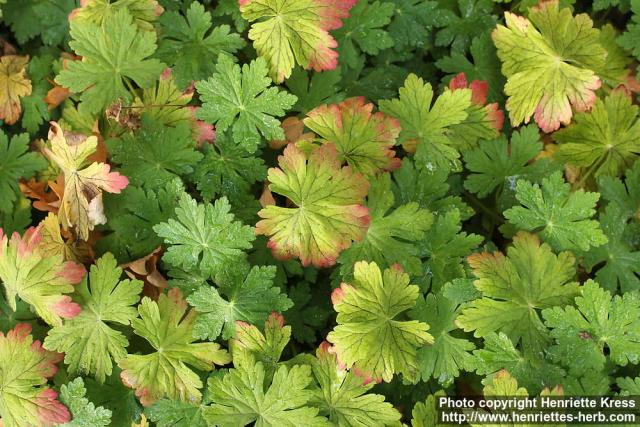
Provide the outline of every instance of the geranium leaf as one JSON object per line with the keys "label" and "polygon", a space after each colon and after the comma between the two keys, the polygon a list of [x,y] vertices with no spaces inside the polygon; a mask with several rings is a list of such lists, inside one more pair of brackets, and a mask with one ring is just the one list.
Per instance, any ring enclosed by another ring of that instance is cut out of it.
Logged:
{"label": "geranium leaf", "polygon": [[306,126],[321,137],[320,143],[334,143],[338,151],[340,160],[347,163],[352,169],[365,175],[369,176],[385,170],[391,170],[399,167],[399,160],[395,156],[393,147],[400,132],[400,125],[397,120],[386,116],[382,112],[373,113],[373,104],[365,102],[364,97],[348,98],[340,104],[322,105],[309,112],[304,120]]}
{"label": "geranium leaf", "polygon": [[540,318],[539,310],[571,301],[578,291],[578,283],[572,281],[576,273],[574,264],[576,259],[567,251],[555,256],[548,244],[541,244],[536,236],[524,232],[514,236],[513,245],[508,250],[506,256],[498,252],[493,254],[485,253],[471,255],[468,260],[474,274],[477,278],[473,285],[482,293],[482,297],[471,302],[463,308],[456,321],[459,326],[466,331],[475,331],[475,336],[480,337],[492,332],[503,332],[517,345],[521,342],[524,351],[534,353],[542,351],[549,342],[548,333]]}
{"label": "geranium leaf", "polygon": [[557,0],[542,3],[537,7],[531,8],[527,18],[505,11],[506,26],[499,25],[492,35],[502,62],[502,72],[508,78],[504,91],[509,98],[506,104],[513,126],[528,122],[532,116],[543,131],[550,132],[559,128],[561,124],[570,124],[574,111],[587,111],[596,101],[595,91],[602,83],[594,71],[603,65],[608,52],[599,44],[599,31],[593,28],[593,22],[585,13],[573,17],[570,8],[560,8]]}
{"label": "geranium leaf", "polygon": [[230,361],[229,354],[216,343],[194,343],[193,328],[198,314],[193,310],[187,311],[187,303],[183,300],[180,291],[174,287],[166,294],[161,294],[157,302],[145,296],[138,308],[139,318],[134,319],[132,323],[134,332],[148,342],[155,351],[147,354],[129,354],[117,363],[122,369],[121,378],[126,385],[136,390],[136,394],[143,405],[148,406],[160,398],[164,397],[185,402],[199,402],[202,396],[199,390],[203,385],[198,375],[187,366],[188,365],[203,371],[212,371],[215,365],[223,365]]}
{"label": "geranium leaf", "polygon": [[267,65],[263,58],[259,58],[242,67],[234,63],[231,57],[221,55],[216,66],[216,71],[210,79],[196,83],[196,88],[203,101],[203,107],[196,113],[199,118],[213,124],[222,132],[231,127],[235,141],[240,141],[243,148],[251,153],[255,152],[261,141],[261,135],[268,140],[284,139],[284,134],[276,117],[280,117],[298,100],[295,96],[270,86],[271,80],[267,75]]}
{"label": "geranium leaf", "polygon": [[21,236],[15,232],[10,239],[0,231],[0,279],[4,286],[7,301],[12,310],[16,311],[16,297],[32,306],[36,313],[48,324],[57,326],[62,324],[62,318],[71,318],[77,316],[80,311],[80,306],[71,300],[68,294],[74,291],[74,285],[81,281],[86,272],[83,266],[70,261],[65,262],[62,254],[48,254],[44,252],[41,245],[42,233],[42,225],[35,227],[31,227]]}
{"label": "geranium leaf", "polygon": [[44,344],[47,349],[65,353],[65,364],[69,365],[68,371],[73,374],[79,373],[93,375],[101,384],[112,372],[113,362],[117,362],[126,355],[127,339],[121,332],[113,328],[113,324],[129,325],[132,319],[136,317],[136,310],[133,306],[138,302],[143,283],[137,280],[119,280],[123,270],[117,267],[116,261],[111,254],[105,254],[91,268],[88,282],[86,278],[77,288],[74,297],[83,309],[79,315],[66,321],[62,326],[57,326],[50,330]]}
{"label": "geranium leaf", "polygon": [[71,22],[71,48],[79,55],[83,57],[83,61],[70,61],[67,69],[61,71],[56,78],[57,83],[77,93],[82,92],[80,110],[95,114],[120,98],[131,102],[132,96],[125,83],[134,82],[142,88],[148,88],[156,81],[165,66],[157,59],[148,59],[156,50],[156,31],[139,30],[126,8],[119,8],[119,10],[105,17],[101,25],[102,30],[96,33],[96,25],[89,20],[75,18]]}
{"label": "geranium leaf", "polygon": [[253,23],[248,35],[259,55],[267,59],[270,77],[278,83],[289,77],[295,64],[318,71],[336,69],[338,55],[333,49],[338,45],[328,31],[341,28],[343,19],[349,16],[349,11],[355,4],[357,0],[300,0],[293,3],[276,0],[240,0],[240,11],[245,19]]}
{"label": "geranium leaf", "polygon": [[291,200],[297,206],[291,208],[268,205],[257,214],[263,219],[256,224],[256,233],[270,236],[269,245],[275,257],[282,259],[299,257],[303,265],[313,264],[317,267],[326,267],[334,264],[340,251],[350,246],[353,241],[363,239],[369,221],[368,210],[362,204],[369,185],[362,175],[353,172],[347,167],[341,168],[336,148],[332,143],[313,149],[308,158],[296,145],[290,144],[285,148],[283,156],[278,157],[280,168],[269,168],[268,177],[270,190]]}
{"label": "geranium leaf", "polygon": [[409,379],[416,377],[418,367],[416,352],[420,345],[433,343],[434,339],[427,331],[430,325],[414,320],[402,320],[404,312],[414,307],[418,296],[418,287],[409,283],[409,276],[397,266],[381,271],[376,263],[357,262],[354,268],[354,280],[352,284],[344,283],[332,293],[332,299],[337,315],[337,326],[328,334],[327,339],[334,347],[339,360],[349,368],[357,369],[364,376],[389,382],[395,373],[401,373]]}
{"label": "geranium leaf", "polygon": [[70,142],[66,137],[63,131],[56,122],[52,122],[52,128],[49,133],[52,148],[45,148],[44,152],[52,163],[60,167],[65,177],[65,188],[59,213],[59,220],[65,229],[73,228],[81,239],[88,240],[89,232],[95,225],[106,223],[106,218],[103,213],[102,192],[117,193],[128,186],[128,179],[116,172],[110,172],[110,166],[105,163],[94,162],[87,165],[89,156],[95,152],[98,142],[96,136],[89,136],[80,143]]}

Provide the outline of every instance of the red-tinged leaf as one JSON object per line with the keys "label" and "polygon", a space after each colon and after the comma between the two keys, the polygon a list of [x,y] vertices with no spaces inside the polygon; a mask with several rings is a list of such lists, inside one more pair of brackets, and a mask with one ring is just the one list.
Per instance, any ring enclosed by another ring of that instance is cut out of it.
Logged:
{"label": "red-tinged leaf", "polygon": [[578,111],[589,110],[597,98],[595,92],[601,85],[601,80],[595,72],[604,65],[607,52],[599,42],[600,34],[587,14],[573,16],[569,8],[560,8],[557,0],[543,2],[538,6],[530,9],[528,18],[505,12],[506,27],[499,24],[492,34],[502,66],[502,72],[508,78],[504,90],[509,97],[506,107],[510,114],[511,122],[514,127],[522,123],[528,123],[532,116],[543,131],[550,132],[571,121],[573,114],[572,108]]}
{"label": "red-tinged leaf", "polygon": [[328,31],[342,27],[342,20],[349,16],[349,11],[355,4],[357,0],[301,0],[291,1],[269,0],[239,0],[240,10],[244,18],[253,23],[248,35],[259,55],[265,58],[269,64],[270,74],[273,80],[278,83],[289,77],[295,64],[318,71],[335,69],[338,62],[338,53],[333,50],[338,44]]}
{"label": "red-tinged leaf", "polygon": [[74,291],[74,285],[81,281],[86,272],[83,266],[70,261],[64,262],[64,256],[61,252],[51,253],[45,253],[42,241],[42,231],[43,223],[37,227],[32,227],[27,230],[22,238],[15,232],[10,240],[0,229],[0,278],[4,285],[7,300],[10,307],[16,311],[16,297],[31,305],[35,311],[43,320],[51,325],[62,325],[62,318],[71,318],[80,313],[80,306],[74,302],[66,295]]}
{"label": "red-tinged leaf", "polygon": [[95,225],[106,223],[106,218],[103,213],[102,192],[118,193],[128,185],[128,179],[116,172],[110,172],[110,164],[94,162],[86,166],[88,157],[95,152],[99,142],[95,136],[90,136],[82,141],[68,140],[59,125],[55,122],[51,122],[52,128],[49,133],[51,148],[45,148],[45,153],[50,160],[63,170],[65,181],[65,188],[59,212],[59,219],[65,229],[74,228],[80,238],[88,241],[89,233]]}
{"label": "red-tinged leaf", "polygon": [[395,151],[391,148],[395,145],[400,132],[400,124],[398,120],[387,116],[381,112],[373,113],[374,104],[365,102],[364,97],[355,97],[346,100],[339,104],[322,105],[309,112],[304,124],[321,137],[320,142],[325,143],[332,143],[336,145],[341,161],[346,162],[354,170],[368,176],[381,172],[395,169],[400,166],[400,159],[395,157]]}
{"label": "red-tinged leaf", "polygon": [[269,189],[273,192],[288,198],[295,206],[290,208],[269,204],[257,214],[263,219],[256,224],[256,233],[271,236],[268,245],[276,258],[283,259],[299,257],[304,266],[312,264],[318,267],[327,267],[334,264],[339,253],[353,242],[363,238],[369,223],[368,210],[363,204],[369,185],[362,175],[355,173],[348,167],[340,167],[337,150],[333,144],[326,144],[313,150],[308,157],[295,145],[289,144],[279,158],[280,168],[271,168],[268,173]]}
{"label": "red-tinged leaf", "polygon": [[0,426],[5,427],[38,426],[51,426],[69,422],[70,414],[67,408],[57,400],[57,393],[53,390],[46,386],[47,379],[53,377],[57,371],[57,365],[63,358],[63,354],[46,351],[38,340],[34,341],[31,335],[31,325],[19,324],[5,335],[0,332],[0,382],[2,386],[0,390]]}

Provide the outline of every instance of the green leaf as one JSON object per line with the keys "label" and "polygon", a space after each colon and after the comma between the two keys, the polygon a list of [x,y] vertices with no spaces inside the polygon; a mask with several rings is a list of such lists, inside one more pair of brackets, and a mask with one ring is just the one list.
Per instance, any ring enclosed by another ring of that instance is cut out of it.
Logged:
{"label": "green leaf", "polygon": [[632,13],[630,22],[627,25],[627,31],[622,34],[618,39],[618,43],[625,49],[633,54],[635,58],[640,58],[640,0],[631,0],[630,3]]}
{"label": "green leaf", "polygon": [[264,324],[264,333],[259,330],[256,326],[240,321],[236,322],[236,338],[229,343],[232,350],[233,360],[234,366],[245,365],[252,365],[256,362],[262,363],[268,377],[271,377],[278,367],[281,356],[284,349],[290,340],[291,332],[291,327],[284,324],[284,316],[274,312],[267,319]]}
{"label": "green leaf", "polygon": [[474,211],[462,201],[461,197],[454,195],[449,180],[449,171],[444,169],[436,169],[432,171],[425,168],[416,167],[410,157],[405,157],[400,168],[392,173],[395,183],[393,189],[398,204],[406,204],[414,202],[419,204],[420,208],[429,210],[435,214],[440,214],[458,209],[461,219],[466,220],[474,215]]}
{"label": "green leaf", "polygon": [[[77,0],[22,0],[17,2],[13,1],[3,6],[3,20],[11,26],[11,30],[20,44],[24,44],[35,37],[40,36],[44,45],[57,45],[68,38],[69,26],[69,15],[73,8],[77,6]],[[5,0],[0,3],[6,3]]]}
{"label": "green leaf", "polygon": [[514,237],[513,244],[507,251],[506,257],[501,253],[482,253],[469,256],[468,261],[477,279],[474,284],[477,289],[482,292],[482,298],[473,301],[464,307],[456,322],[464,331],[475,331],[475,337],[482,337],[492,332],[503,332],[517,345],[521,342],[525,353],[536,353],[543,350],[549,342],[548,333],[539,316],[538,311],[552,306],[569,303],[578,291],[578,283],[572,281],[576,273],[574,265],[575,259],[568,251],[555,255],[547,244],[541,244],[535,235],[520,233]]}
{"label": "green leaf", "polygon": [[52,86],[50,82],[52,77],[52,67],[54,59],[52,55],[43,55],[31,58],[28,65],[28,74],[32,83],[32,90],[30,95],[22,97],[21,102],[23,109],[23,114],[21,124],[30,134],[35,134],[39,129],[45,120],[49,120],[51,115],[47,103],[43,100]]}
{"label": "green leaf", "polygon": [[627,89],[634,85],[635,78],[630,68],[632,60],[631,56],[617,43],[619,33],[615,27],[610,23],[603,26],[600,30],[600,35],[599,40],[601,44],[607,51],[607,59],[602,67],[594,70],[602,80],[603,86],[606,91],[620,87]]}
{"label": "green leaf", "polygon": [[258,426],[266,427],[323,426],[327,425],[325,418],[318,416],[318,408],[307,406],[314,394],[307,387],[312,380],[311,367],[304,365],[290,367],[280,366],[271,380],[265,378],[264,366],[259,362],[253,366],[240,366],[231,370],[223,377],[212,377],[208,386],[214,404],[204,410],[204,416],[208,423],[223,427],[245,426],[253,422]]}
{"label": "green leaf", "polygon": [[412,418],[411,423],[412,427],[429,427],[437,425],[448,426],[451,424],[443,424],[439,423],[439,418],[437,402],[438,397],[445,396],[445,392],[441,390],[433,394],[429,394],[424,402],[422,401],[416,403],[412,411]]}
{"label": "green leaf", "polygon": [[128,186],[119,196],[105,198],[105,208],[109,219],[107,226],[112,232],[99,240],[95,246],[99,253],[112,252],[118,260],[122,263],[138,259],[147,255],[163,243],[163,239],[154,232],[153,226],[167,221],[174,215],[174,209],[184,190],[183,185],[178,178],[165,184],[163,188],[146,191],[138,187]]}
{"label": "green leaf", "polygon": [[382,28],[390,23],[394,10],[394,3],[364,0],[357,2],[349,12],[349,17],[345,19],[343,27],[335,32],[339,47],[338,49],[340,62],[351,68],[356,68],[358,62],[359,50],[366,54],[375,56],[382,50],[392,47],[394,43],[393,38]]}
{"label": "green leaf", "polygon": [[617,378],[617,384],[620,389],[620,395],[625,396],[637,395],[640,394],[640,377],[633,379],[629,377],[623,378]]}
{"label": "green leaf", "polygon": [[87,389],[87,398],[96,405],[99,405],[111,411],[112,415],[111,422],[111,427],[131,427],[132,420],[139,420],[142,409],[133,391],[123,385],[120,376],[120,369],[116,366],[112,375],[102,384],[91,378],[84,378],[84,382]]}
{"label": "green leaf", "polygon": [[418,350],[417,357],[421,376],[424,381],[434,378],[444,387],[448,387],[460,375],[460,371],[471,371],[473,358],[470,352],[475,349],[475,345],[467,339],[455,337],[452,333],[457,329],[454,322],[459,313],[459,307],[447,298],[441,294],[428,293],[426,299],[419,297],[415,307],[409,313],[410,317],[430,325],[430,332],[434,337],[433,345],[423,346]]}
{"label": "green leaf", "polygon": [[125,84],[133,82],[143,88],[148,88],[156,81],[165,66],[156,59],[146,59],[156,51],[156,36],[154,31],[140,30],[134,23],[132,17],[124,8],[105,18],[100,31],[96,32],[96,25],[90,22],[71,20],[71,35],[73,39],[69,44],[75,53],[83,57],[83,61],[70,61],[67,68],[56,77],[56,82],[76,93],[82,92],[80,108],[81,112],[94,113],[101,111],[120,98],[128,102],[133,98]]}
{"label": "green leaf", "polygon": [[122,11],[126,11],[134,18],[134,22],[141,30],[150,31],[156,30],[153,25],[160,15],[162,11],[159,7],[157,0],[89,0],[91,1],[82,2],[80,7],[72,17],[72,20],[74,20],[93,25],[103,25],[104,22]]}
{"label": "green leaf", "polygon": [[240,195],[249,193],[252,185],[265,179],[267,169],[262,158],[248,153],[230,137],[229,132],[217,132],[214,146],[207,144],[204,148],[204,157],[195,168],[193,178],[199,190],[204,198],[211,199],[221,196],[227,196],[232,204],[241,200]]}
{"label": "green leaf", "polygon": [[[450,13],[440,12],[439,14],[444,22],[444,28],[438,30],[435,40],[436,46],[451,46],[451,51],[463,53],[468,49],[472,40],[479,36],[488,32],[496,24],[496,17],[490,13],[493,11],[493,0],[457,0],[457,2],[451,1],[439,3],[449,3],[451,11],[446,11]],[[458,4],[453,7],[454,2]]]}
{"label": "green leaf", "polygon": [[271,312],[282,312],[291,307],[292,303],[285,294],[280,294],[280,288],[272,286],[276,271],[275,266],[254,266],[249,271],[248,266],[244,268],[240,267],[232,273],[225,275],[216,280],[219,289],[207,285],[202,287],[186,299],[200,314],[194,328],[194,334],[195,338],[214,340],[222,333],[223,339],[227,340],[235,336],[235,322],[239,320],[255,324],[263,324]]}
{"label": "green leaf", "polygon": [[316,288],[312,289],[308,282],[304,281],[290,287],[288,292],[288,296],[294,304],[286,311],[283,314],[292,328],[292,333],[295,340],[301,343],[312,343],[316,342],[317,334],[325,328],[330,312],[330,306],[323,292]]}
{"label": "green leaf", "polygon": [[[433,27],[438,26],[442,26],[443,16],[437,2],[433,1],[415,0],[393,0],[393,4],[395,9],[391,22],[388,26],[387,29],[394,42],[394,47],[396,51],[406,51],[415,48],[427,47]],[[445,17],[450,17],[447,13]]]}
{"label": "green leaf", "polygon": [[241,67],[233,62],[232,58],[225,55],[221,55],[216,66],[216,72],[207,80],[196,83],[196,88],[201,97],[203,104],[197,113],[197,117],[209,123],[216,124],[218,130],[223,131],[232,127],[233,139],[239,142],[243,148],[251,153],[255,152],[261,141],[261,135],[268,140],[284,140],[284,134],[279,121],[274,117],[282,117],[289,108],[296,102],[297,98],[275,87],[270,87],[271,81],[267,74],[267,65],[263,58],[259,58]]}
{"label": "green leaf", "polygon": [[483,240],[482,236],[461,231],[462,229],[460,214],[456,208],[436,217],[434,224],[427,232],[425,237],[420,244],[420,254],[422,258],[427,258],[424,267],[426,278],[433,291],[438,291],[446,283],[454,279],[464,277],[465,273],[463,262],[464,258],[480,245]]}
{"label": "green leaf", "polygon": [[170,245],[162,259],[172,266],[214,275],[233,266],[245,257],[243,250],[251,248],[251,243],[255,238],[252,228],[238,221],[234,221],[234,215],[229,213],[230,206],[226,198],[217,199],[214,204],[199,204],[185,192],[180,197],[175,213],[177,220],[172,218],[153,227],[154,231]]}
{"label": "green leaf", "polygon": [[15,232],[22,234],[29,227],[32,222],[31,213],[32,210],[31,201],[25,197],[19,197],[13,204],[13,209],[10,211],[5,213],[0,210],[0,225],[1,223],[4,234],[11,235]]}
{"label": "green leaf", "polygon": [[201,371],[212,371],[215,365],[223,365],[230,361],[229,354],[216,343],[194,343],[193,331],[197,313],[192,310],[187,311],[187,303],[182,298],[180,291],[173,287],[167,294],[161,294],[157,303],[145,296],[138,307],[139,318],[132,320],[133,332],[147,341],[155,351],[147,354],[129,354],[118,363],[122,370],[121,377],[124,384],[134,389],[141,403],[146,406],[163,397],[184,402],[199,402],[202,396],[199,390],[203,385],[198,375],[186,365],[190,365]]}
{"label": "green leaf", "polygon": [[29,152],[29,135],[25,133],[8,138],[4,131],[0,131],[0,213],[8,213],[13,211],[16,202],[20,193],[18,182],[20,178],[29,179],[37,172],[44,169],[48,163],[39,153]]}
{"label": "green leaf", "polygon": [[584,284],[575,300],[576,307],[571,306],[547,308],[542,312],[546,325],[552,329],[551,334],[556,343],[549,350],[552,359],[560,361],[574,374],[603,370],[608,360],[619,366],[625,366],[629,363],[638,364],[640,351],[640,322],[638,314],[640,310],[640,294],[636,292],[628,292],[621,296],[617,295],[612,297],[610,293],[600,288],[598,284],[590,280]]}
{"label": "green leaf", "polygon": [[507,335],[501,332],[497,334],[492,332],[483,337],[484,347],[473,352],[474,358],[472,365],[478,375],[489,375],[505,369],[521,384],[532,392],[539,392],[545,387],[555,386],[565,381],[563,370],[543,359],[539,354],[523,353],[517,349]]}
{"label": "green leaf", "polygon": [[195,406],[191,404],[167,399],[160,399],[145,411],[151,421],[155,422],[158,427],[206,427],[207,425],[203,417],[203,413],[204,405]]}
{"label": "green leaf", "polygon": [[622,91],[614,91],[604,101],[597,99],[592,109],[588,112],[577,114],[569,127],[564,128],[553,134],[553,138],[560,145],[556,155],[559,160],[579,167],[584,168],[581,180],[602,175],[617,176],[634,162],[640,153],[640,120],[638,120],[638,107],[632,104],[631,98]]}
{"label": "green leaf", "polygon": [[270,76],[277,84],[289,77],[295,64],[300,64],[304,69],[312,68],[317,71],[336,69],[338,53],[332,50],[336,46],[336,42],[328,31],[341,28],[343,19],[349,16],[349,11],[355,4],[356,0],[350,0],[337,2],[324,0],[299,0],[294,3],[275,0],[246,0],[239,5],[243,18],[253,23],[248,35],[260,57],[264,57],[268,63]]}
{"label": "green leaf", "polygon": [[414,202],[402,205],[391,211],[395,200],[391,187],[391,177],[386,173],[377,177],[372,178],[367,204],[370,213],[371,221],[363,240],[354,244],[339,255],[338,262],[342,265],[340,272],[343,277],[350,276],[354,264],[358,261],[373,261],[381,267],[385,268],[397,263],[410,272],[420,272],[419,249],[415,243],[424,239],[426,231],[430,228],[433,222],[433,216],[427,209],[420,209],[418,204]]}
{"label": "green leaf", "polygon": [[147,116],[143,116],[141,128],[132,134],[126,134],[120,138],[107,141],[107,146],[113,162],[121,165],[120,172],[126,176],[131,184],[149,189],[161,188],[174,178],[192,173],[196,164],[204,157],[195,149],[190,124],[182,123],[175,127],[169,127]]}
{"label": "green leaf", "polygon": [[640,161],[636,161],[633,166],[626,171],[624,183],[618,178],[607,176],[601,176],[598,180],[598,187],[603,199],[607,200],[611,204],[616,206],[626,218],[640,218]]}
{"label": "green leaf", "polygon": [[532,182],[540,182],[545,177],[558,168],[547,159],[534,160],[541,152],[543,145],[539,138],[538,127],[530,125],[513,132],[510,143],[505,136],[489,141],[485,141],[477,148],[464,153],[466,168],[471,172],[464,183],[466,189],[482,198],[486,197],[497,190],[498,209],[503,210],[516,204],[515,193],[517,180],[522,179]]}
{"label": "green leaf", "polygon": [[320,105],[340,102],[344,98],[344,94],[340,89],[338,85],[342,78],[340,69],[322,72],[308,72],[296,67],[289,78],[284,82],[290,93],[296,96],[298,100],[292,108],[292,111],[306,113]]}
{"label": "green leaf", "polygon": [[336,356],[330,352],[330,347],[327,342],[323,342],[316,352],[316,358],[313,358],[311,364],[314,375],[320,387],[311,403],[314,407],[319,407],[321,415],[327,416],[332,425],[341,426],[396,426],[400,419],[400,413],[389,403],[384,401],[384,396],[367,392],[375,385],[371,382],[366,382],[364,378],[358,376],[354,373],[340,367]]}
{"label": "green leaf", "polygon": [[245,45],[244,41],[237,33],[230,33],[230,28],[227,24],[211,28],[212,24],[211,15],[199,2],[192,2],[184,17],[176,12],[166,12],[160,18],[160,23],[164,31],[156,55],[160,59],[172,67],[178,87],[184,88],[193,80],[197,81],[202,80],[212,75],[215,70],[215,62],[210,60],[203,60],[203,58],[216,58],[222,53],[233,54]]}
{"label": "green leaf", "polygon": [[82,310],[78,316],[68,320],[61,326],[56,326],[49,331],[43,346],[49,350],[65,353],[65,364],[69,365],[68,370],[71,374],[81,373],[94,376],[101,383],[112,373],[113,361],[117,362],[126,355],[126,348],[129,344],[127,338],[119,331],[113,328],[114,323],[127,326],[136,316],[134,305],[138,302],[143,283],[137,280],[120,280],[122,269],[118,267],[115,258],[110,254],[105,254],[91,268],[88,282],[86,279],[75,289],[74,298],[80,305]]}
{"label": "green leaf", "polygon": [[405,144],[410,143],[416,150],[416,162],[420,167],[429,169],[442,168],[456,170],[460,169],[459,154],[454,143],[449,137],[449,127],[463,122],[468,116],[467,110],[471,105],[471,89],[447,90],[435,100],[432,107],[433,93],[432,86],[414,74],[410,74],[399,92],[399,99],[379,101],[381,111],[398,119],[401,125],[400,142]]}
{"label": "green leaf", "polygon": [[311,264],[317,267],[327,267],[333,265],[341,251],[363,237],[369,222],[368,210],[362,204],[368,189],[368,183],[362,175],[355,173],[348,167],[342,167],[334,144],[325,144],[315,149],[307,156],[295,144],[289,144],[279,158],[279,168],[270,168],[268,174],[269,190],[288,198],[296,207],[282,207],[274,205],[268,205],[257,214],[263,219],[256,224],[256,233],[271,236],[268,245],[276,259],[299,257],[304,266]]}
{"label": "green leaf", "polygon": [[594,267],[599,266],[595,274],[595,280],[605,289],[614,292],[619,288],[622,293],[634,290],[640,290],[640,252],[634,250],[633,240],[628,236],[630,231],[627,224],[627,218],[616,205],[610,204],[600,217],[600,222],[604,233],[608,240],[606,244],[592,249],[584,255],[584,264],[588,272],[592,272]]}
{"label": "green leaf", "polygon": [[376,264],[362,261],[354,265],[354,280],[352,284],[344,283],[332,293],[332,301],[337,312],[337,326],[327,335],[327,340],[334,345],[336,354],[346,367],[356,369],[364,375],[389,382],[395,373],[401,373],[408,379],[415,378],[418,367],[416,352],[421,345],[433,343],[434,338],[427,331],[430,325],[414,320],[403,320],[402,314],[415,306],[419,291],[417,286],[409,284],[409,276],[398,267],[387,269],[382,272]]}
{"label": "green leaf", "polygon": [[555,172],[548,178],[542,179],[542,185],[532,184],[525,180],[518,180],[516,187],[516,198],[524,206],[516,206],[504,212],[504,216],[514,225],[520,229],[538,233],[543,240],[548,243],[556,250],[579,250],[586,251],[591,247],[596,247],[606,243],[607,239],[600,228],[598,221],[591,219],[595,213],[595,207],[600,195],[596,193],[579,190],[571,192],[569,184],[564,182],[561,172]]}
{"label": "green leaf", "polygon": [[509,98],[506,104],[513,126],[528,123],[532,116],[544,132],[550,132],[570,123],[573,115],[572,108],[578,111],[588,110],[596,100],[595,90],[602,84],[594,71],[604,65],[607,53],[599,41],[599,30],[593,28],[593,22],[587,14],[580,14],[574,17],[569,7],[560,9],[557,1],[541,3],[540,7],[531,8],[528,19],[505,11],[506,26],[499,25],[492,35],[502,62],[502,72],[508,78],[504,91]]}
{"label": "green leaf", "polygon": [[62,427],[94,427],[107,426],[111,425],[111,411],[99,406],[97,407],[85,397],[86,389],[82,378],[79,377],[74,380],[61,386],[60,399],[70,410],[72,417],[72,421],[59,425]]}
{"label": "green leaf", "polygon": [[474,38],[471,42],[470,52],[474,62],[471,62],[464,53],[452,52],[450,56],[445,56],[436,61],[436,66],[441,70],[453,76],[461,72],[465,74],[468,79],[473,80],[487,81],[489,86],[488,89],[488,98],[489,102],[498,102],[503,103],[504,97],[502,89],[504,87],[505,79],[500,70],[501,66],[500,61],[497,56],[497,51],[489,34],[484,34]]}

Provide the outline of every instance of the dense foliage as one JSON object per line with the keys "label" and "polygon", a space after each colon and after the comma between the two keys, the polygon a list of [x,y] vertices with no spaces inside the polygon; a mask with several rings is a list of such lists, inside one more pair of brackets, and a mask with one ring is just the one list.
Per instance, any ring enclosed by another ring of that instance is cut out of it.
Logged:
{"label": "dense foliage", "polygon": [[640,127],[636,68],[640,55],[640,0],[285,0],[0,0],[0,286],[0,425],[5,426],[276,426],[433,426],[436,395],[517,394],[613,395],[640,394]]}

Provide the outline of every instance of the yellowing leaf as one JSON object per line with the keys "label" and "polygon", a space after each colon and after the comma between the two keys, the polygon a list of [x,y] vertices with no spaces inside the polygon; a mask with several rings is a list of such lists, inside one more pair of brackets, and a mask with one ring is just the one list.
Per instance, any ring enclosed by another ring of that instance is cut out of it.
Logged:
{"label": "yellowing leaf", "polygon": [[0,332],[0,385],[0,423],[3,427],[48,426],[58,425],[70,421],[70,414],[67,408],[57,400],[57,393],[46,385],[47,379],[53,377],[57,371],[56,364],[62,360],[63,354],[46,351],[38,340],[34,341],[31,335],[31,325],[22,322],[5,335]]}
{"label": "yellowing leaf", "polygon": [[273,192],[287,197],[296,207],[267,206],[257,214],[263,219],[256,224],[256,233],[271,236],[268,245],[276,258],[285,259],[299,257],[304,266],[311,264],[317,267],[325,267],[333,265],[340,252],[351,245],[352,241],[363,239],[369,222],[368,210],[363,204],[364,198],[368,190],[368,182],[359,174],[353,173],[349,167],[341,168],[336,149],[333,144],[326,144],[313,150],[308,157],[294,144],[289,144],[284,151],[284,155],[279,157],[279,168],[271,168],[268,173],[269,189]]}
{"label": "yellowing leaf", "polygon": [[80,8],[74,9],[70,17],[71,20],[85,22],[99,26],[107,19],[116,14],[119,10],[126,9],[132,16],[137,26],[141,29],[153,31],[154,29],[153,22],[157,20],[162,13],[163,9],[156,0],[82,0]]}
{"label": "yellowing leaf", "polygon": [[85,167],[88,157],[96,151],[97,145],[97,137],[91,136],[79,143],[67,140],[60,126],[52,121],[52,128],[48,134],[51,141],[51,149],[45,148],[45,153],[49,159],[63,170],[65,181],[65,189],[59,212],[59,220],[65,229],[74,228],[78,236],[84,240],[88,240],[89,232],[95,225],[105,223],[106,219],[103,214],[102,197],[102,190],[112,193],[118,193],[128,185],[128,179],[116,172],[110,172],[109,164],[94,162]]}
{"label": "yellowing leaf", "polygon": [[377,264],[361,261],[354,265],[354,280],[352,284],[343,284],[333,292],[332,299],[337,315],[337,326],[327,335],[327,340],[333,344],[337,358],[349,368],[353,368],[364,376],[378,380],[390,381],[395,373],[401,373],[409,380],[416,378],[418,369],[417,350],[420,346],[434,342],[434,338],[427,332],[429,325],[415,320],[404,320],[404,312],[414,307],[419,294],[418,286],[409,283],[409,276],[398,266],[381,271]]}
{"label": "yellowing leaf", "polygon": [[7,301],[12,310],[16,311],[17,306],[16,297],[31,305],[39,316],[50,325],[62,325],[62,318],[72,318],[80,312],[80,306],[72,301],[69,296],[65,295],[74,291],[74,285],[80,282],[85,273],[84,267],[72,262],[64,262],[62,254],[46,255],[43,251],[41,245],[41,226],[28,228],[23,237],[16,233],[10,239],[0,230],[0,280],[4,285]]}
{"label": "yellowing leaf", "polygon": [[325,143],[334,143],[339,153],[341,160],[346,162],[351,168],[368,176],[382,171],[395,169],[400,166],[400,159],[396,158],[393,148],[400,133],[400,124],[398,120],[387,116],[381,112],[372,113],[373,103],[365,103],[364,97],[354,97],[346,100],[339,104],[322,105],[309,112],[304,124],[321,137],[320,142]]}
{"label": "yellowing leaf", "polygon": [[498,25],[492,36],[502,63],[502,72],[508,78],[504,90],[509,97],[506,104],[513,126],[528,122],[532,116],[543,131],[550,132],[559,128],[561,123],[568,124],[573,116],[572,107],[577,111],[587,111],[596,100],[595,90],[600,87],[601,81],[594,71],[603,66],[607,53],[599,41],[599,30],[593,28],[593,22],[585,13],[573,17],[570,8],[559,9],[558,0],[541,2],[538,7],[531,8],[528,19],[509,12],[505,13],[506,26]]}
{"label": "yellowing leaf", "polygon": [[133,320],[132,324],[135,334],[147,340],[154,350],[148,354],[129,354],[118,363],[122,371],[120,376],[124,384],[135,389],[141,403],[146,406],[163,397],[184,402],[199,402],[202,396],[199,390],[203,385],[198,375],[186,365],[190,365],[202,371],[212,371],[215,364],[220,365],[230,362],[229,354],[216,343],[194,343],[193,333],[194,323],[198,315],[194,310],[189,310],[178,288],[173,288],[166,294],[161,294],[157,302],[145,296],[138,307],[139,318]]}
{"label": "yellowing leaf", "polygon": [[259,55],[265,58],[269,64],[270,74],[273,80],[278,83],[289,77],[295,64],[318,71],[336,69],[338,54],[332,49],[337,47],[337,42],[327,31],[342,28],[342,20],[349,16],[348,12],[355,4],[357,0],[297,0],[293,1],[271,0],[239,0],[240,8],[243,17],[253,23],[248,35]]}
{"label": "yellowing leaf", "polygon": [[41,221],[42,227],[42,240],[41,245],[43,252],[49,255],[62,255],[65,261],[76,261],[89,258],[89,254],[90,246],[85,242],[75,243],[64,238],[61,232],[59,220],[56,214],[49,212],[46,218]]}
{"label": "yellowing leaf", "polygon": [[0,58],[0,117],[5,123],[10,125],[16,123],[21,114],[21,110],[20,98],[31,94],[32,90],[32,85],[26,74],[26,67],[29,59],[27,56],[5,55]]}

